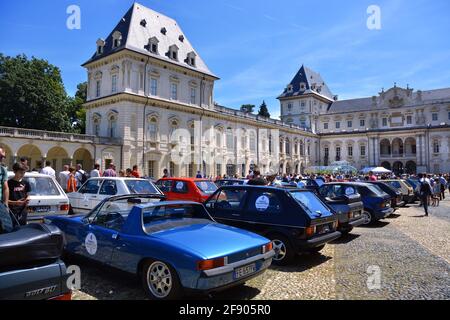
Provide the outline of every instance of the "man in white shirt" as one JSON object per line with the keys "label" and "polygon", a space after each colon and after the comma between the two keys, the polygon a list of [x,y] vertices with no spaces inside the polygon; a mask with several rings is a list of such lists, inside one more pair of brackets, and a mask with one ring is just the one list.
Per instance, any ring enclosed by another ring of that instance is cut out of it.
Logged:
{"label": "man in white shirt", "polygon": [[63,171],[59,173],[59,175],[58,179],[59,183],[65,192],[66,192],[68,183],[69,176],[70,172],[69,171],[69,166],[64,164]]}
{"label": "man in white shirt", "polygon": [[95,163],[94,168],[90,173],[90,177],[93,178],[102,176],[100,174],[100,165]]}
{"label": "man in white shirt", "polygon": [[51,163],[48,159],[45,163],[46,166],[42,169],[40,173],[46,175],[51,176],[56,178],[56,174],[55,170],[51,167]]}
{"label": "man in white shirt", "polygon": [[85,171],[82,169],[82,165],[81,164],[77,164],[76,166],[76,170],[75,177],[77,185],[77,189],[81,188],[81,187],[83,184],[83,175],[85,175]]}

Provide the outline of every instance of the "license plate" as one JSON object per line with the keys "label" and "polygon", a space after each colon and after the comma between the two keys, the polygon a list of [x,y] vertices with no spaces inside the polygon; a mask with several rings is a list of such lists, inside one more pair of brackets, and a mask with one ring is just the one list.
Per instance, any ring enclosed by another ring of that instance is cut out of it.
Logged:
{"label": "license plate", "polygon": [[247,275],[254,273],[256,270],[256,264],[252,264],[250,265],[249,265],[235,269],[234,274],[234,279],[238,279],[246,276]]}
{"label": "license plate", "polygon": [[43,213],[48,212],[50,211],[50,207],[48,206],[39,206],[41,207],[36,207],[30,208],[34,211],[32,212],[39,213]]}
{"label": "license plate", "polygon": [[361,212],[359,211],[355,212],[354,211],[353,217],[355,217],[356,218],[361,216]]}

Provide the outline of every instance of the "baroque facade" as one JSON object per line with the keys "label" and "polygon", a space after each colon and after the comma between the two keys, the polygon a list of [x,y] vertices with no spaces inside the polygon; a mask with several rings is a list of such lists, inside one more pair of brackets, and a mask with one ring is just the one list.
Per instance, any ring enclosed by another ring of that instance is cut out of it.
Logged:
{"label": "baroque facade", "polygon": [[159,177],[165,167],[178,176],[194,176],[198,170],[207,176],[244,174],[257,164],[263,172],[301,172],[309,166],[326,165],[334,161],[347,160],[358,168],[381,165],[399,172],[414,171],[450,171],[450,89],[419,91],[396,86],[373,97],[338,101],[319,74],[303,65],[279,98],[281,106],[281,121],[257,116],[222,106],[214,102],[214,84],[219,78],[212,73],[174,20],[135,2],[107,38],[98,40],[95,54],[84,64],[88,75],[88,100],[85,104],[87,135],[74,135],[22,129],[0,128],[0,146],[6,148],[8,165],[22,156],[27,156],[34,167],[46,159],[50,159],[58,171],[65,164],[81,163],[87,169],[97,162],[104,168],[113,161],[119,168],[127,168],[137,164],[146,176]]}

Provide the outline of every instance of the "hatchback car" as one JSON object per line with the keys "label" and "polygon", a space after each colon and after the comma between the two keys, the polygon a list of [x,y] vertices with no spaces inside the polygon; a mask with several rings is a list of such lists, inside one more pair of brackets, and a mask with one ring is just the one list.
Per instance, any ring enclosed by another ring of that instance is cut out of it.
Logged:
{"label": "hatchback car", "polygon": [[414,202],[415,196],[414,192],[414,188],[408,183],[404,180],[397,180],[393,179],[391,180],[383,180],[385,183],[393,187],[401,192],[403,201],[405,201],[405,205]]}
{"label": "hatchback car", "polygon": [[216,220],[222,223],[254,232],[273,240],[275,252],[274,264],[283,265],[291,263],[296,254],[304,252],[318,252],[324,248],[325,244],[340,237],[341,233],[336,230],[338,225],[338,217],[311,191],[307,190],[259,186],[227,186],[219,188],[205,203],[206,208]]}
{"label": "hatchback car", "polygon": [[402,194],[400,191],[393,187],[382,181],[375,181],[369,182],[369,181],[366,183],[370,183],[376,185],[385,192],[392,197],[391,200],[391,207],[395,209],[402,207],[406,205],[406,203],[403,199]]}
{"label": "hatchback car", "polygon": [[[69,212],[69,199],[55,178],[50,176],[37,173],[30,173],[26,172],[24,178],[30,185],[31,191],[29,195],[30,202],[28,208],[28,221],[41,221],[45,216],[52,215],[67,215]],[[13,178],[14,173],[8,171],[8,178]]]}
{"label": "hatchback car", "polygon": [[67,195],[70,201],[70,214],[79,213],[87,213],[99,204],[103,200],[112,196],[132,194],[151,194],[162,195],[162,193],[151,181],[143,179],[116,177],[118,178],[104,177],[98,178],[91,178],[76,192],[70,193]]}
{"label": "hatchback car", "polygon": [[176,201],[180,200],[187,201],[192,201],[202,203],[209,198],[210,195],[214,193],[217,189],[217,185],[213,182],[209,180],[197,178],[164,178],[159,180],[158,180],[156,184],[159,188],[165,195],[168,201]]}
{"label": "hatchback car", "polygon": [[326,186],[338,185],[341,186],[351,186],[355,188],[357,193],[359,193],[364,206],[363,214],[364,220],[364,224],[369,224],[378,220],[383,219],[392,214],[394,210],[391,206],[391,197],[383,191],[377,186],[372,184],[359,182],[338,182],[336,183],[329,183],[322,186],[319,190],[321,194]]}

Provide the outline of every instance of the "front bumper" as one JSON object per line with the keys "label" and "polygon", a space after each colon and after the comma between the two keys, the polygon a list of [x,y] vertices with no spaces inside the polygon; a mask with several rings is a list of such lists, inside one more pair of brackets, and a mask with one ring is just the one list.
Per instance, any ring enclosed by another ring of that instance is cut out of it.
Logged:
{"label": "front bumper", "polygon": [[300,240],[297,242],[297,246],[298,250],[300,253],[314,248],[319,247],[337,239],[342,235],[340,231],[336,231],[305,240]]}
{"label": "front bumper", "polygon": [[393,213],[394,213],[394,209],[390,207],[382,210],[376,211],[374,214],[376,219],[383,219],[387,217]]}
{"label": "front bumper", "polygon": [[[226,265],[224,267],[203,271],[197,281],[196,288],[186,288],[187,290],[196,291],[207,293],[220,291],[243,283],[250,279],[255,277],[262,273],[271,265],[273,256],[276,254],[272,249],[271,251],[250,258]],[[256,267],[256,271],[239,279],[234,279],[234,271],[238,268],[253,264],[254,263]]]}

